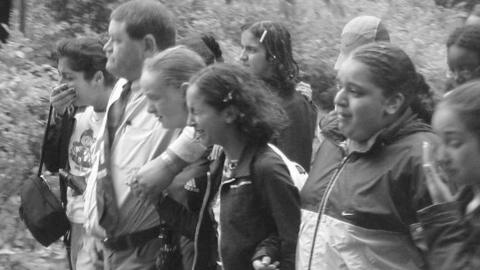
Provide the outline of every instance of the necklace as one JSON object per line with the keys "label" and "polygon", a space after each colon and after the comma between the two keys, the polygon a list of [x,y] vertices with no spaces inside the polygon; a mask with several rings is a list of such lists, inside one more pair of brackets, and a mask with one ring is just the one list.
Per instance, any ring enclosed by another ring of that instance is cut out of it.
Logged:
{"label": "necklace", "polygon": [[229,178],[232,176],[233,172],[236,168],[238,164],[238,160],[233,160],[225,159],[223,170],[223,173],[225,177]]}

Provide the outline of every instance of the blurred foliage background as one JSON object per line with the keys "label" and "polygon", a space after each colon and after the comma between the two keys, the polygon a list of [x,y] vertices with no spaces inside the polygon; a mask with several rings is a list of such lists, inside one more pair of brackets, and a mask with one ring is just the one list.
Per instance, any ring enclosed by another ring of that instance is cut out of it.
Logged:
{"label": "blurred foliage background", "polygon": [[[0,48],[0,186],[0,269],[51,269],[66,268],[62,246],[57,244],[45,249],[35,242],[18,217],[18,192],[23,181],[34,174],[39,158],[41,139],[47,114],[49,93],[57,79],[53,50],[57,40],[67,37],[95,35],[105,38],[110,11],[123,1],[107,0],[26,0],[26,33],[19,33],[19,0],[14,0],[14,8],[11,21],[11,36],[9,42]],[[164,4],[176,15],[179,37],[200,32],[212,32],[218,37],[227,61],[236,62],[239,54],[240,27],[245,23],[266,19],[285,22],[292,34],[294,52],[304,78],[315,78],[310,83],[315,86],[316,93],[324,91],[334,83],[334,73],[332,68],[339,50],[339,38],[343,25],[354,17],[360,15],[374,15],[383,19],[390,32],[392,41],[405,49],[415,62],[419,70],[427,79],[433,89],[440,93],[444,86],[446,70],[445,43],[448,33],[461,24],[473,1],[441,0],[296,0],[293,6],[284,0],[163,0]]]}

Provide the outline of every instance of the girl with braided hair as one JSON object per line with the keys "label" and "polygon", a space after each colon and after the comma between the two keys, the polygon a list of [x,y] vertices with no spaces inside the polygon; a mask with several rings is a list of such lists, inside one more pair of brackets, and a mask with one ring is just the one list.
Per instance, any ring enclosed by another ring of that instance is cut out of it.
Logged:
{"label": "girl with braided hair", "polygon": [[449,80],[447,83],[446,90],[448,91],[455,87],[472,80],[480,78],[480,25],[476,24],[471,25],[466,25],[458,28],[453,31],[448,38],[446,45],[447,47],[447,60],[450,72],[449,75]]}
{"label": "girl with braided hair", "polygon": [[309,171],[312,151],[312,144],[315,130],[316,120],[316,110],[312,102],[306,97],[299,92],[295,90],[297,82],[298,70],[298,65],[294,59],[291,44],[291,37],[289,32],[285,26],[279,23],[268,21],[261,21],[250,25],[243,26],[241,36],[242,52],[240,59],[243,65],[255,75],[267,83],[271,91],[280,97],[280,103],[286,112],[289,119],[289,124],[279,135],[273,142],[292,160],[297,162]]}
{"label": "girl with braided hair", "polygon": [[434,142],[436,138],[427,124],[432,111],[422,105],[431,102],[430,91],[422,77],[417,72],[411,60],[404,51],[388,43],[373,43],[357,48],[340,68],[338,75],[338,92],[335,98],[335,108],[339,121],[339,130],[347,140],[339,141],[327,136],[317,155],[306,183],[301,191],[302,207],[302,219],[297,254],[297,269],[321,270],[332,269],[425,269],[426,265],[422,254],[415,244],[414,228],[418,228],[416,211],[430,204],[431,200],[424,184],[425,178],[422,168],[422,141]]}

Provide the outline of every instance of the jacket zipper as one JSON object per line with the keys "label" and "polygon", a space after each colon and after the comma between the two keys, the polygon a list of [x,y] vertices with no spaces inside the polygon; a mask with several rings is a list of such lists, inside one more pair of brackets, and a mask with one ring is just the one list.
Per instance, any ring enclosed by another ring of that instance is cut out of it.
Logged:
{"label": "jacket zipper", "polygon": [[211,188],[211,176],[210,172],[207,172],[207,185],[205,194],[202,203],[201,211],[200,212],[199,219],[196,226],[194,240],[194,257],[192,265],[192,270],[195,270],[198,258],[198,239],[200,232],[200,227],[203,221],[204,212],[205,212],[208,203],[208,199],[210,194]]}
{"label": "jacket zipper", "polygon": [[[225,184],[228,184],[233,182],[237,179],[235,178],[231,178],[221,183],[218,191],[219,209],[219,223],[222,222],[221,221],[221,199],[222,189]],[[221,265],[221,269],[223,269],[223,260],[221,250],[221,227],[218,223],[216,227],[220,226],[220,231],[219,229],[218,236],[217,245],[218,253]]]}
{"label": "jacket zipper", "polygon": [[350,156],[351,155],[347,155],[347,156],[343,158],[333,176],[330,180],[328,184],[326,189],[325,194],[321,199],[318,211],[318,215],[314,231],[314,233],[312,241],[312,245],[309,258],[308,266],[307,270],[311,270],[313,255],[315,244],[318,228],[322,217],[325,212],[326,207],[326,203],[331,192],[332,191],[335,184],[338,179],[340,174],[343,169],[345,164],[348,160]]}

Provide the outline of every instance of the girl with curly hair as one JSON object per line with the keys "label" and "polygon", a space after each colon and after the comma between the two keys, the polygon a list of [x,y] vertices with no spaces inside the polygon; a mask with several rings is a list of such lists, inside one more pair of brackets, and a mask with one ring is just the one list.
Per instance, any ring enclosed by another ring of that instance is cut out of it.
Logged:
{"label": "girl with curly hair", "polygon": [[275,96],[268,91],[263,83],[241,67],[227,64],[217,64],[205,68],[192,78],[186,94],[186,101],[188,109],[188,124],[195,129],[196,138],[206,145],[221,145],[224,151],[213,163],[207,177],[199,178],[190,187],[203,191],[204,196],[199,216],[166,195],[157,204],[157,208],[162,218],[185,235],[195,240],[195,252],[194,269],[215,269],[219,264],[224,270],[245,269],[272,269],[280,265],[281,269],[294,269],[295,253],[298,231],[300,221],[299,196],[283,160],[276,147],[267,143],[285,125],[285,113],[276,100]]}

